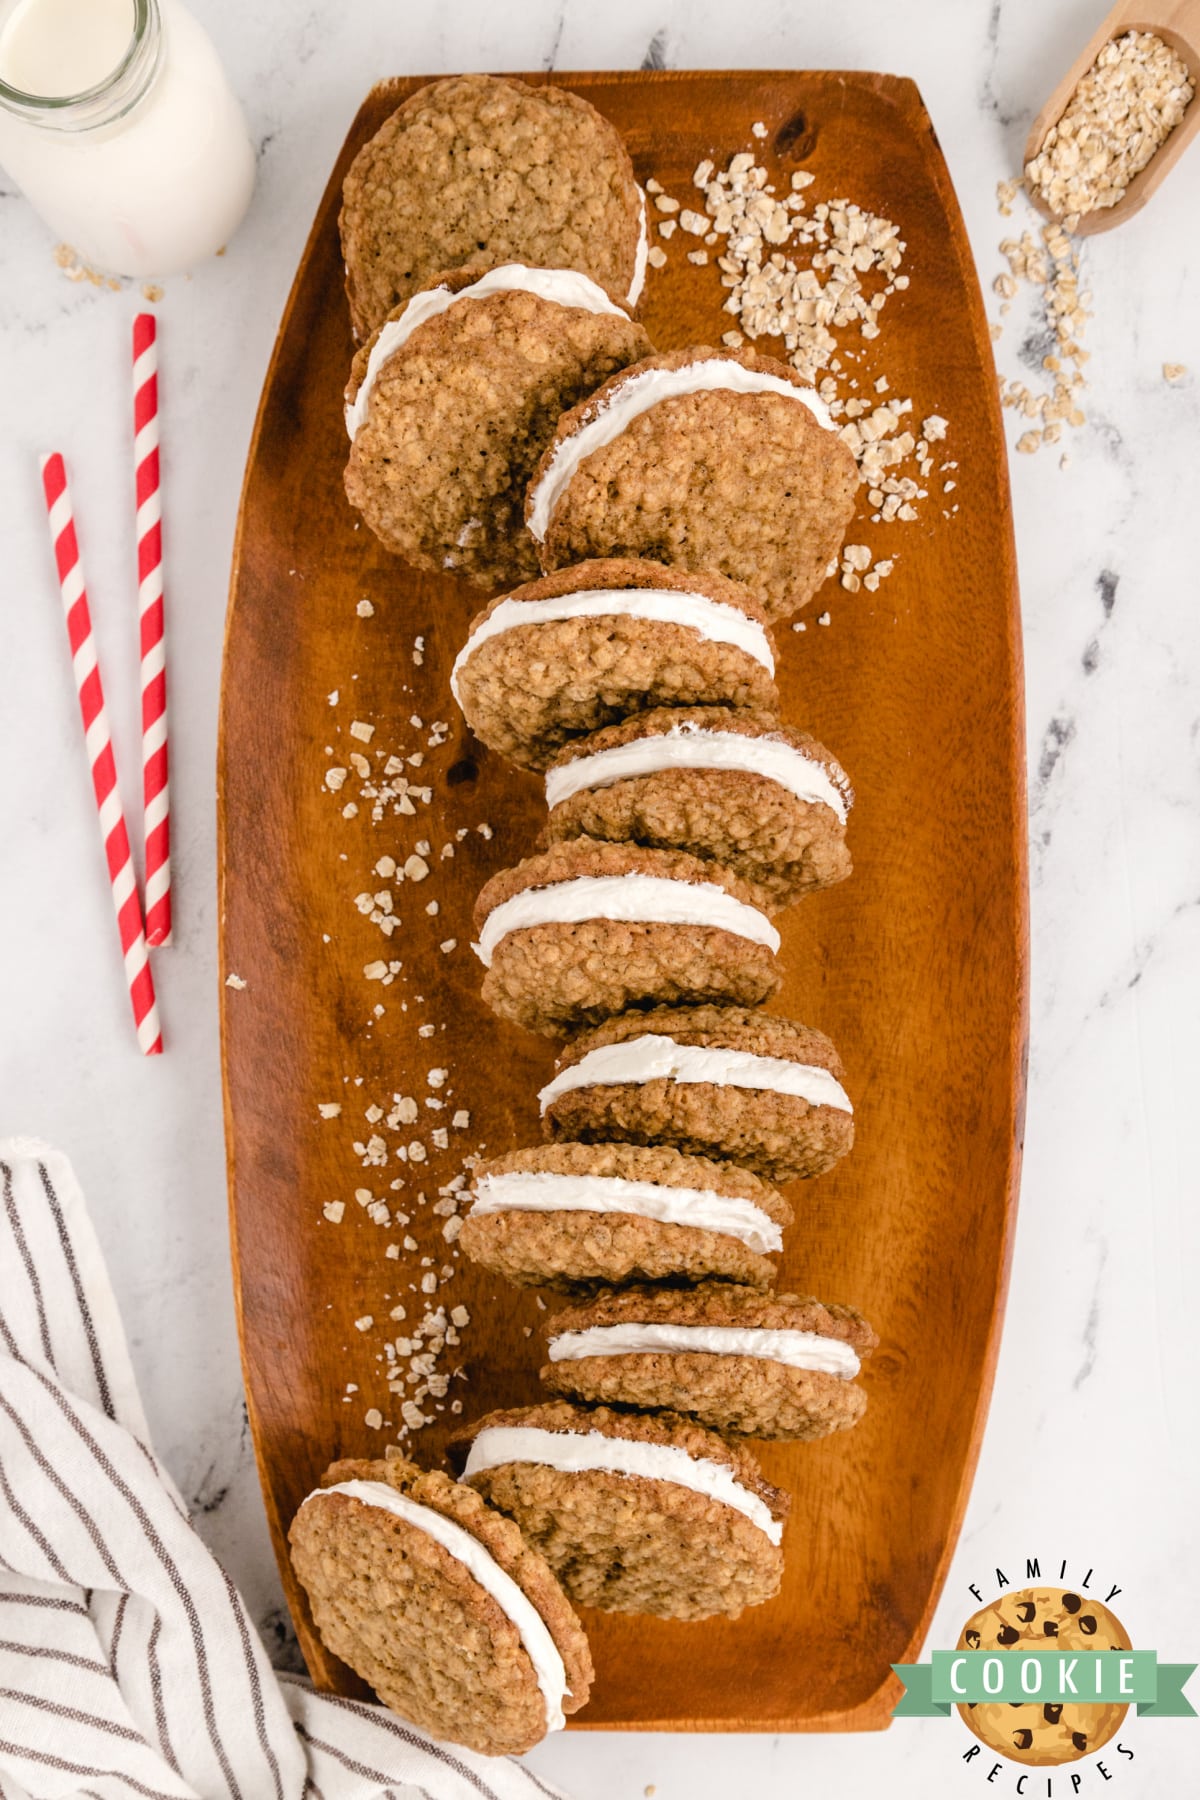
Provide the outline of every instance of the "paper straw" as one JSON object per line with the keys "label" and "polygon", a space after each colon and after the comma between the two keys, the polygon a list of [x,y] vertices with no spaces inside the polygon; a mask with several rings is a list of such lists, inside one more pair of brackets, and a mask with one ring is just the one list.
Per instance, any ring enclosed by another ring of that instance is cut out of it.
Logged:
{"label": "paper straw", "polygon": [[171,943],[171,897],[169,836],[168,741],[160,493],[156,320],[152,314],[138,313],[133,323],[134,448],[141,672],[146,939],[151,948]]}
{"label": "paper straw", "polygon": [[115,763],[63,456],[57,453],[41,458],[42,479],[88,755],[139,1047],[145,1055],[162,1054],[163,1043],[125,820],[120,804]]}

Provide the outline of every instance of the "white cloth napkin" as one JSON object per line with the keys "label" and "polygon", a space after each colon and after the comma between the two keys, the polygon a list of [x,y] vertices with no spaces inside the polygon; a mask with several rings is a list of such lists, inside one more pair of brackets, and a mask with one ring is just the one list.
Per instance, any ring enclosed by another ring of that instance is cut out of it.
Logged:
{"label": "white cloth napkin", "polygon": [[336,1800],[530,1800],[558,1793],[521,1764],[438,1744],[379,1707],[319,1694],[306,1682],[274,1674],[236,1589],[191,1527],[181,1498],[153,1452],[112,1290],[79,1186],[65,1156],[30,1140],[0,1140],[0,1795],[6,1800]]}

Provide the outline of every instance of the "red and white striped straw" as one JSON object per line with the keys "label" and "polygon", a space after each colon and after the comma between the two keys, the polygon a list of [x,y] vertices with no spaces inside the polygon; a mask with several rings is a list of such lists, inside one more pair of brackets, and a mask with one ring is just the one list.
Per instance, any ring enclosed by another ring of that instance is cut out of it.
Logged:
{"label": "red and white striped straw", "polygon": [[171,903],[169,826],[168,745],[159,450],[156,320],[152,314],[138,313],[133,326],[134,447],[141,671],[146,940],[151,948],[171,943]]}
{"label": "red and white striped straw", "polygon": [[115,763],[63,456],[57,453],[41,458],[42,478],[88,755],[139,1046],[145,1055],[162,1054],[163,1044],[127,830],[119,796]]}

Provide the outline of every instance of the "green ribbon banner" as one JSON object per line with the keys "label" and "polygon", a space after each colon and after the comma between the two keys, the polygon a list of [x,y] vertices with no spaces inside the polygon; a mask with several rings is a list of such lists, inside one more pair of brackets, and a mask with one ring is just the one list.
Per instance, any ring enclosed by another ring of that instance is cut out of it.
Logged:
{"label": "green ribbon banner", "polygon": [[1060,1650],[934,1651],[931,1662],[892,1666],[906,1688],[894,1711],[894,1717],[948,1716],[954,1704],[1004,1703],[1135,1704],[1139,1717],[1194,1717],[1197,1713],[1182,1691],[1197,1664],[1160,1664],[1155,1651],[1072,1651]]}

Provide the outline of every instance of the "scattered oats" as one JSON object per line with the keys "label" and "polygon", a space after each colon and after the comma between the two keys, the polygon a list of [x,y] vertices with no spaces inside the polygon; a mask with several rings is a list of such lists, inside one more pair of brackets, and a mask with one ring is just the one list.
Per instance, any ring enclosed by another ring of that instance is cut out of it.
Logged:
{"label": "scattered oats", "polygon": [[363,971],[364,977],[369,980],[382,980],[389,974],[388,963],[382,960],[375,960],[364,966]]}
{"label": "scattered oats", "polygon": [[761,121],[757,121],[752,125],[751,130],[753,136],[758,139],[765,139],[768,134],[768,129],[765,123]]}
{"label": "scattered oats", "polygon": [[335,689],[327,696],[329,706],[336,706],[339,702],[339,690]]}
{"label": "scattered oats", "polygon": [[414,853],[407,858],[403,867],[403,874],[406,879],[414,881],[421,881],[429,875],[429,866],[422,857]]}
{"label": "scattered oats", "polygon": [[355,1328],[361,1332],[365,1332],[373,1327],[374,1321],[373,1316],[369,1315],[365,1315],[355,1320]]}
{"label": "scattered oats", "polygon": [[455,1327],[461,1330],[470,1323],[470,1315],[468,1309],[462,1305],[458,1305],[451,1309],[450,1318]]}
{"label": "scattered oats", "polygon": [[379,1430],[383,1424],[383,1416],[377,1408],[371,1408],[364,1414],[364,1423],[370,1430]]}
{"label": "scattered oats", "polygon": [[428,916],[437,916],[439,912],[439,904],[435,899],[426,906],[425,911]]}
{"label": "scattered oats", "polygon": [[661,269],[666,265],[667,257],[661,246],[656,244],[651,246],[647,253],[647,260],[650,266],[656,269]]}
{"label": "scattered oats", "polygon": [[433,1130],[431,1135],[435,1148],[445,1151],[449,1146],[449,1134],[446,1127],[438,1127]]}
{"label": "scattered oats", "polygon": [[665,239],[669,239],[676,233],[678,222],[673,218],[659,221],[658,228],[660,236]]}
{"label": "scattered oats", "polygon": [[481,823],[476,828],[479,835],[487,841],[490,841],[494,835],[492,827],[487,823]]}
{"label": "scattered oats", "polygon": [[323,1215],[327,1221],[336,1224],[341,1222],[345,1211],[345,1203],[339,1200],[324,1203],[323,1210]]}
{"label": "scattered oats", "polygon": [[454,1113],[452,1120],[452,1124],[454,1128],[459,1130],[468,1129],[470,1124],[470,1114],[468,1110],[464,1109],[460,1109]]}
{"label": "scattered oats", "polygon": [[365,1111],[364,1115],[367,1121],[372,1124],[378,1123],[384,1116],[382,1108],[376,1104],[372,1103]]}
{"label": "scattered oats", "polygon": [[427,1154],[425,1146],[420,1140],[413,1140],[408,1146],[409,1161],[420,1163],[425,1161]]}
{"label": "scattered oats", "polygon": [[457,941],[454,937],[442,941],[439,947],[442,954],[450,954],[457,946]]}
{"label": "scattered oats", "polygon": [[1177,382],[1184,378],[1188,372],[1187,365],[1180,363],[1163,363],[1162,368],[1163,379],[1169,383]]}
{"label": "scattered oats", "polygon": [[645,192],[649,195],[653,196],[663,193],[662,185],[655,178],[651,177],[645,181],[644,186]]}
{"label": "scattered oats", "polygon": [[357,602],[356,611],[358,616],[365,618],[373,616],[375,609],[372,603],[368,598],[364,597]]}
{"label": "scattered oats", "polygon": [[707,251],[701,249],[687,253],[687,258],[688,262],[698,266],[702,266],[708,264],[708,256]]}
{"label": "scattered oats", "polygon": [[369,743],[374,736],[375,726],[355,719],[349,726],[349,735],[365,743]]}
{"label": "scattered oats", "polygon": [[1019,453],[1026,454],[1035,454],[1043,442],[1043,434],[1035,429],[1026,432],[1018,439],[1016,447]]}
{"label": "scattered oats", "polygon": [[677,214],[680,210],[680,202],[661,193],[654,195],[654,203],[657,210],[664,214]]}
{"label": "scattered oats", "polygon": [[350,765],[360,777],[365,780],[371,776],[371,765],[366,757],[358,753],[352,752],[349,758]]}
{"label": "scattered oats", "polygon": [[430,1294],[435,1293],[438,1285],[437,1276],[431,1271],[422,1276],[420,1286],[423,1293]]}
{"label": "scattered oats", "polygon": [[440,1089],[448,1077],[449,1071],[445,1068],[438,1067],[430,1070],[427,1076],[427,1084],[436,1089]]}
{"label": "scattered oats", "polygon": [[432,1024],[423,1024],[418,1029],[418,1036],[422,1038],[428,1038],[435,1035],[436,1027]]}
{"label": "scattered oats", "polygon": [[335,792],[339,791],[345,782],[348,770],[343,767],[331,767],[325,773],[325,784],[330,791]]}
{"label": "scattered oats", "polygon": [[240,991],[245,989],[247,985],[246,981],[237,974],[231,973],[226,977],[225,984],[228,988]]}
{"label": "scattered oats", "polygon": [[357,816],[358,812],[358,806],[352,801],[346,804],[342,810],[342,816],[347,819],[351,819]]}
{"label": "scattered oats", "polygon": [[338,1117],[342,1110],[341,1103],[319,1103],[318,1110],[321,1118],[326,1120]]}
{"label": "scattered oats", "polygon": [[389,1244],[386,1248],[385,1253],[386,1257],[394,1260],[398,1260],[400,1255],[400,1249],[398,1245],[394,1244]]}
{"label": "scattered oats", "polygon": [[443,1229],[443,1236],[447,1242],[453,1242],[458,1236],[462,1227],[462,1220],[455,1215],[446,1220]]}
{"label": "scattered oats", "polygon": [[684,209],[679,216],[679,223],[682,230],[692,235],[702,237],[706,234],[709,228],[709,222],[707,216],[690,209]]}
{"label": "scattered oats", "polygon": [[924,420],[921,427],[922,437],[929,443],[941,441],[945,439],[947,432],[947,421],[939,415],[933,414]]}
{"label": "scattered oats", "polygon": [[722,335],[721,341],[726,347],[734,349],[741,347],[745,341],[743,334],[736,330],[730,330]]}
{"label": "scattered oats", "polygon": [[821,626],[828,626],[831,622],[831,614],[827,611],[818,617],[817,624]]}

